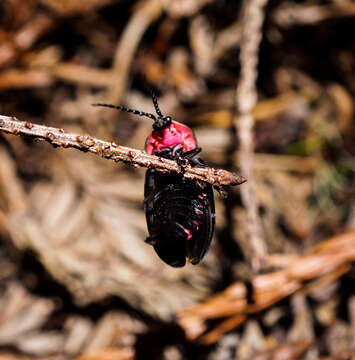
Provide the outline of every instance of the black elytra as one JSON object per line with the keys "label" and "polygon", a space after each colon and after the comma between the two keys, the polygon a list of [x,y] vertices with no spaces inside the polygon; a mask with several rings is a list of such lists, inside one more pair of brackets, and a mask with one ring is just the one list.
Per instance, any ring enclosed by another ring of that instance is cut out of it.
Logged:
{"label": "black elytra", "polygon": [[210,246],[215,224],[215,212],[213,190],[210,184],[197,180],[185,179],[182,175],[168,174],[164,174],[153,169],[149,169],[146,174],[145,187],[145,197],[144,204],[148,229],[150,235],[146,241],[152,245],[160,258],[168,264],[174,267],[180,267],[184,266],[186,262],[186,258],[194,265],[198,264],[206,254]]}

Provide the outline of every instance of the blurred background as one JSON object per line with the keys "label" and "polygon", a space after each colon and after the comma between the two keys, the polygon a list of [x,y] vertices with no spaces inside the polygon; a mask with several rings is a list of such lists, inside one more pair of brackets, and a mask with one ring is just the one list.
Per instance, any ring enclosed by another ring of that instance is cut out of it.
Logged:
{"label": "blurred background", "polygon": [[[355,243],[354,161],[355,151],[354,98],[355,94],[355,2],[350,0],[314,0],[294,1],[270,0],[263,11],[265,16],[260,47],[257,85],[258,101],[252,112],[255,121],[254,194],[261,230],[262,245],[268,250],[258,274],[253,267],[253,252],[250,246],[250,224],[238,187],[230,188],[226,199],[215,192],[217,221],[212,248],[201,264],[177,269],[167,266],[144,241],[147,234],[143,208],[144,169],[135,169],[74,150],[55,149],[46,143],[0,133],[0,359],[212,359],[350,359],[355,349],[355,296],[353,262]],[[149,87],[157,93],[162,113],[192,127],[203,150],[202,156],[211,166],[237,172],[243,159],[234,120],[236,91],[241,66],[239,57],[245,7],[242,1],[224,0],[60,0],[0,0],[0,114],[39,124],[47,125],[141,149],[151,129],[151,120],[113,110],[91,107],[92,103],[105,102],[153,113]]]}

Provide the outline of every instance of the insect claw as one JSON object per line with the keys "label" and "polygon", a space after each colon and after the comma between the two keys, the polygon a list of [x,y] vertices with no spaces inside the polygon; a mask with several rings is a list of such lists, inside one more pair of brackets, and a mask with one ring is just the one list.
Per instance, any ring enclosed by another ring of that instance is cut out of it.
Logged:
{"label": "insect claw", "polygon": [[156,240],[149,236],[145,239],[145,241],[146,243],[153,246],[156,244]]}
{"label": "insect claw", "polygon": [[188,262],[189,262],[193,265],[195,265],[199,263],[200,259],[196,257],[191,257],[193,258],[187,257]]}
{"label": "insect claw", "polygon": [[221,198],[222,199],[226,199],[228,196],[228,191],[226,191],[223,187],[217,186],[213,186],[214,188],[219,194]]}
{"label": "insect claw", "polygon": [[190,165],[191,165],[189,160],[188,160],[182,156],[178,156],[176,159],[176,161],[180,168],[180,172],[183,173],[185,172],[186,168]]}

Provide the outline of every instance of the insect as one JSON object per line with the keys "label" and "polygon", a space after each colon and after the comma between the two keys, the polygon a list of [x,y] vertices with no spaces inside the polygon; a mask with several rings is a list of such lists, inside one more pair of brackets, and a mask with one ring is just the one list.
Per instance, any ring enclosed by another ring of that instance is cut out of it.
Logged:
{"label": "insect", "polygon": [[[183,267],[186,263],[186,259],[194,265],[198,264],[206,254],[210,246],[215,226],[215,211],[212,185],[196,179],[191,180],[184,178],[182,174],[164,174],[154,169],[148,169],[146,173],[144,197],[144,207],[149,235],[145,241],[152,246],[160,258],[166,263],[174,267]],[[102,106],[116,109],[142,116],[146,116],[153,120],[153,130],[146,140],[145,151],[150,154],[176,160],[180,164],[188,163],[192,166],[206,167],[202,159],[195,157],[201,152],[201,148],[197,146],[197,142],[191,128],[172,120],[170,116],[163,116],[160,110],[156,96],[152,92],[152,100],[157,115],[123,107],[107,104],[94,104],[94,106]]]}

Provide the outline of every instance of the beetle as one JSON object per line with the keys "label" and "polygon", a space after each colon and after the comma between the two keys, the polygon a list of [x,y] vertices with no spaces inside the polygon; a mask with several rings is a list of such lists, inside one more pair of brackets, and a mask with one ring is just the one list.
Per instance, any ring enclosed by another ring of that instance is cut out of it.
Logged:
{"label": "beetle", "polygon": [[[194,265],[198,264],[206,254],[210,246],[215,226],[215,211],[213,191],[212,185],[196,179],[187,179],[181,174],[163,173],[153,169],[148,169],[145,176],[144,207],[149,235],[145,241],[152,246],[160,258],[166,263],[173,267],[183,267],[186,263],[186,259]],[[153,131],[148,137],[145,144],[145,151],[149,154],[175,160],[182,166],[187,162],[192,166],[206,167],[205,161],[195,156],[201,152],[201,148],[197,146],[197,141],[193,132],[189,127],[176,121],[172,120],[170,116],[164,116],[160,110],[156,96],[152,92],[152,100],[157,116],[153,114],[120,106],[98,103],[93,106],[102,106],[116,109],[142,116],[146,116],[153,120]]]}

